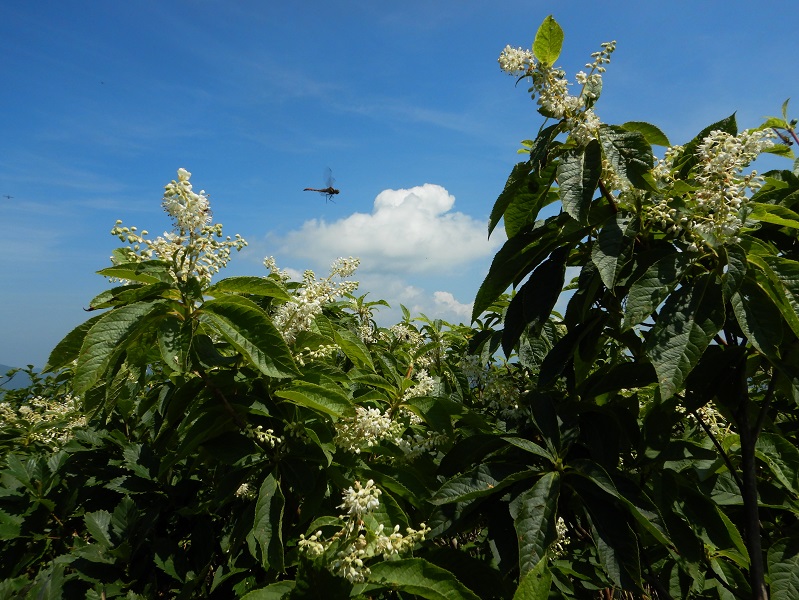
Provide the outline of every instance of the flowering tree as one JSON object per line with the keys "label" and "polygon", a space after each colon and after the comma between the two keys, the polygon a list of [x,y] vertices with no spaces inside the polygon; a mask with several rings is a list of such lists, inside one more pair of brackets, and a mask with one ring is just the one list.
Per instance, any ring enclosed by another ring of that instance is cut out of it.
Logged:
{"label": "flowering tree", "polygon": [[[508,237],[477,294],[473,315],[475,319],[511,285],[519,287],[503,315],[503,329],[486,336],[533,374],[519,403],[524,413],[481,449],[480,465],[447,481],[433,499],[441,504],[456,503],[461,514],[488,509],[500,514],[515,535],[521,584],[541,591],[552,581],[561,594],[580,596],[578,589],[596,585],[659,597],[767,598],[768,583],[775,599],[797,590],[797,466],[799,462],[796,428],[799,268],[797,249],[799,169],[774,171],[761,175],[746,168],[763,151],[790,157],[795,123],[784,114],[753,130],[738,131],[734,115],[712,124],[685,145],[672,145],[656,126],[636,121],[615,125],[603,124],[594,110],[602,88],[602,75],[616,43],[604,43],[573,86],[556,64],[564,37],[559,25],[549,16],[538,31],[531,51],[506,47],[499,59],[502,70],[531,83],[530,91],[545,119],[536,139],[524,143],[529,158],[514,169],[491,214],[489,234],[503,218]],[[568,555],[553,562],[552,547],[562,517],[572,542]],[[564,315],[551,313],[565,284],[566,268],[577,269]],[[556,201],[561,207],[552,217],[538,218],[541,210]],[[663,158],[655,158],[651,145],[664,147]],[[501,525],[496,525],[494,544],[500,547]]]}
{"label": "flowering tree", "polygon": [[739,133],[733,116],[717,122],[680,147],[649,123],[604,124],[595,110],[615,42],[603,44],[572,84],[557,65],[564,32],[548,16],[529,51],[506,47],[499,60],[502,69],[526,82],[545,121],[535,139],[523,142],[527,159],[515,166],[490,215],[489,234],[503,221],[507,236],[476,296],[472,327],[420,316],[383,328],[374,319],[384,301],[355,296],[357,258],[339,259],[322,278],[309,270],[296,282],[269,257],[264,275],[211,280],[246,241],[222,236],[205,192],[195,192],[185,168],[165,188],[163,204],[174,230],[155,239],[118,221],[111,232],[124,243],[101,273],[115,283],[89,303],[97,314],[68,334],[51,353],[44,377],[29,371],[33,384],[0,398],[0,597],[70,598],[155,597],[515,599],[578,598],[793,598],[799,588],[799,458],[796,404],[799,398],[799,166],[760,175],[747,166],[764,151],[790,157],[796,122],[783,115]]}

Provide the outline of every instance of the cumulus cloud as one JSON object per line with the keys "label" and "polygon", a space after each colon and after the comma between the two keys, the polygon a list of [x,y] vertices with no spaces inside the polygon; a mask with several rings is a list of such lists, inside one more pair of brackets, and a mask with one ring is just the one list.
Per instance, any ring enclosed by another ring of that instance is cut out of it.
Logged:
{"label": "cumulus cloud", "polygon": [[472,300],[494,254],[504,240],[501,230],[497,230],[491,240],[487,240],[486,222],[454,210],[455,199],[443,186],[425,184],[407,189],[385,190],[374,199],[371,213],[355,213],[332,222],[316,219],[307,221],[298,229],[282,234],[270,233],[265,241],[280,268],[313,268],[319,276],[326,276],[330,265],[337,257],[360,257],[360,266],[354,277],[361,284],[356,294],[368,293],[371,300],[385,299],[392,308],[380,307],[377,319],[381,325],[389,325],[401,319],[400,305],[407,307],[414,316],[424,313],[429,317],[456,323],[470,321],[472,304],[462,302]]}
{"label": "cumulus cloud", "polygon": [[486,239],[486,223],[453,209],[455,198],[441,186],[430,183],[408,189],[384,190],[375,198],[371,214],[357,213],[333,222],[315,219],[305,222],[302,227],[279,238],[279,253],[316,262],[329,262],[340,256],[358,256],[361,260],[361,271],[369,271],[403,273],[446,273],[457,267],[494,254],[500,241]]}

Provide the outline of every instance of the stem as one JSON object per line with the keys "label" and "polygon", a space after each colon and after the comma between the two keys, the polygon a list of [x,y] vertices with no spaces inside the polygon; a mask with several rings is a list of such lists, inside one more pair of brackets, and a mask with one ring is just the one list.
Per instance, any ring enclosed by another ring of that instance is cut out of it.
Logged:
{"label": "stem", "polygon": [[615,199],[611,193],[607,190],[601,178],[598,181],[598,186],[602,194],[608,201],[614,213],[618,213],[618,207]]}
{"label": "stem", "polygon": [[741,492],[743,488],[743,484],[740,477],[726,452],[724,450],[720,443],[712,433],[709,427],[700,416],[696,410],[689,411],[700,424],[713,443],[717,450],[721,455],[728,469],[734,478]]}
{"label": "stem", "polygon": [[754,600],[768,600],[768,594],[765,583],[765,574],[762,549],[761,530],[758,507],[757,476],[755,458],[755,448],[758,432],[757,426],[751,427],[749,421],[750,400],[748,391],[745,361],[739,367],[739,379],[740,401],[735,415],[740,431],[742,466],[742,493],[744,513],[745,540],[750,559],[749,578]]}

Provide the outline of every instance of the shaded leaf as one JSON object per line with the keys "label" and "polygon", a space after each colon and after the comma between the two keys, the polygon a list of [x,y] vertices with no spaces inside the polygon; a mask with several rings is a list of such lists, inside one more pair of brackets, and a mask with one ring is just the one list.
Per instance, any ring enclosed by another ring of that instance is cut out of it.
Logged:
{"label": "shaded leaf", "polygon": [[551,543],[557,538],[556,523],[558,500],[560,489],[560,476],[558,472],[551,472],[545,474],[530,488],[515,498],[511,503],[509,507],[518,539],[520,575],[524,575],[533,569],[544,558]]}
{"label": "shaded leaf", "polygon": [[547,557],[544,557],[529,571],[522,577],[518,587],[513,597],[513,600],[547,600],[552,582],[552,575],[549,569]]}
{"label": "shaded leaf", "polygon": [[266,478],[260,488],[255,511],[255,517],[252,532],[261,550],[261,558],[265,567],[279,572],[284,569],[284,561],[282,533],[282,523],[285,500],[279,484],[271,472]]}
{"label": "shaded leaf", "polygon": [[680,390],[685,379],[694,367],[713,338],[723,326],[725,319],[720,281],[714,275],[708,274],[700,277],[694,281],[684,285],[668,297],[646,342],[645,349],[657,372],[662,398],[667,399]]}
{"label": "shaded leaf", "polygon": [[600,231],[592,248],[591,260],[596,265],[603,283],[609,290],[613,290],[618,276],[622,268],[629,260],[633,250],[634,241],[639,231],[639,223],[637,219],[617,213],[608,220]]}
{"label": "shaded leaf", "polygon": [[654,158],[651,147],[642,133],[635,131],[629,131],[617,126],[602,125],[600,129],[600,137],[605,155],[618,175],[628,180],[635,186],[642,189],[650,189],[650,184],[645,178],[652,168],[654,163]]}
{"label": "shaded leaf", "polygon": [[453,574],[448,571],[420,558],[412,558],[400,560],[380,562],[373,566],[367,581],[389,586],[392,589],[414,595],[429,600],[480,600],[475,594],[455,578]]}
{"label": "shaded leaf", "polygon": [[566,212],[580,223],[587,223],[592,200],[602,172],[602,158],[599,143],[594,139],[583,149],[570,152],[563,157],[557,168],[557,177],[561,201]]}

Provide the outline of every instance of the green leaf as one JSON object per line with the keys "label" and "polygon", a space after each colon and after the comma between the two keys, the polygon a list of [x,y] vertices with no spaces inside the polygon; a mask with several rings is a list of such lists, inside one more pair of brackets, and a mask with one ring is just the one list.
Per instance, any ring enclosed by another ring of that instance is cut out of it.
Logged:
{"label": "green leaf", "polygon": [[522,273],[530,271],[549,254],[562,230],[562,225],[557,218],[551,218],[539,226],[515,236],[507,241],[494,257],[489,271],[479,289],[475,299],[472,315],[472,321],[476,320],[497,298],[507,290]]}
{"label": "green leaf", "polygon": [[721,285],[717,277],[711,274],[706,274],[684,285],[668,297],[646,342],[645,349],[647,355],[655,367],[660,385],[661,396],[665,401],[681,389],[685,379],[694,367],[713,338],[724,325],[725,316]]}
{"label": "green leaf", "polygon": [[776,600],[780,598],[799,598],[799,540],[795,538],[783,538],[773,543],[768,551],[768,570],[770,578],[770,587],[771,597]]}
{"label": "green leaf", "polygon": [[242,600],[280,600],[287,596],[295,587],[295,581],[280,581],[269,585],[263,588],[249,592],[242,597]]}
{"label": "green leaf", "polygon": [[557,537],[556,526],[557,507],[560,490],[560,476],[558,472],[551,472],[543,475],[535,484],[512,501],[509,507],[514,521],[519,550],[519,568],[521,576],[534,569],[539,562],[546,557],[548,548]]}
{"label": "green leaf", "polygon": [[111,548],[113,544],[110,538],[109,529],[112,515],[108,511],[102,510],[84,514],[84,521],[88,531],[91,535],[98,543],[105,548]]}
{"label": "green leaf", "polygon": [[773,302],[780,310],[785,320],[797,337],[799,337],[799,262],[776,256],[763,256],[761,260],[750,256],[750,261],[758,265],[768,278],[769,281],[777,286],[770,285],[761,278],[758,278],[758,284],[766,291]]}
{"label": "green leaf", "polygon": [[74,389],[77,394],[83,394],[100,379],[108,368],[125,349],[130,340],[149,328],[151,321],[150,316],[161,312],[164,308],[164,301],[156,301],[131,304],[109,311],[93,324],[85,336],[78,359],[73,382]]}
{"label": "green leaf", "polygon": [[554,464],[557,459],[554,455],[536,443],[525,438],[509,435],[501,436],[501,438],[512,445],[525,451],[540,457]]}
{"label": "green leaf", "polygon": [[635,131],[629,131],[617,126],[602,125],[600,129],[600,138],[605,155],[618,175],[629,180],[635,186],[642,189],[649,189],[652,185],[644,178],[652,169],[654,162],[654,158],[651,147],[642,133]]}
{"label": "green leaf", "polygon": [[452,573],[421,558],[412,558],[399,560],[381,562],[371,567],[371,573],[368,578],[369,583],[377,583],[389,587],[393,590],[410,594],[429,600],[480,600],[475,594],[460,582],[456,578]]}
{"label": "green leaf", "polygon": [[289,388],[278,390],[275,395],[290,401],[295,404],[310,408],[337,418],[352,409],[352,401],[336,387],[319,385],[302,381],[293,381]]}
{"label": "green leaf", "polygon": [[757,438],[755,449],[755,456],[767,465],[769,469],[777,479],[789,492],[795,496],[799,495],[799,473],[796,468],[799,464],[799,450],[788,440],[777,434],[764,432]]}
{"label": "green leaf", "polygon": [[288,347],[280,334],[264,311],[249,299],[237,296],[227,296],[222,298],[208,301],[203,304],[199,318],[225,339],[254,366],[267,376],[279,378],[295,376],[299,374]]}
{"label": "green leaf", "polygon": [[654,505],[646,501],[647,507],[641,499],[631,499],[621,493],[605,470],[598,464],[585,459],[577,459],[571,462],[575,472],[586,478],[601,490],[619,500],[641,526],[663,545],[670,548],[674,546],[669,537],[661,516]]}
{"label": "green leaf", "polygon": [[284,571],[284,558],[282,534],[282,523],[285,500],[279,484],[271,472],[266,478],[260,488],[255,511],[255,517],[252,532],[261,550],[261,556],[264,567],[279,572]]}
{"label": "green leaf", "polygon": [[650,145],[654,145],[666,147],[672,146],[667,137],[659,128],[652,124],[646,122],[630,121],[621,125],[622,128],[628,131],[634,131],[639,132]]}
{"label": "green leaf", "polygon": [[21,526],[24,520],[23,515],[11,515],[0,509],[0,539],[7,541],[9,541],[19,536],[21,531]]}
{"label": "green leaf", "polygon": [[751,219],[762,222],[788,227],[795,229],[799,229],[799,214],[784,206],[754,202],[749,205],[754,210],[747,216]]}
{"label": "green leaf", "polygon": [[537,336],[548,319],[560,295],[564,282],[568,249],[561,248],[552,253],[550,258],[537,267],[528,280],[513,298],[506,312],[502,337],[502,345],[505,355],[509,357],[525,329],[530,328],[532,336]]}
{"label": "green leaf", "polygon": [[159,282],[174,283],[175,280],[171,274],[171,266],[169,262],[157,260],[147,260],[149,261],[132,262],[116,265],[97,271],[98,274],[108,277],[145,283],[154,283]]}
{"label": "green leaf", "polygon": [[592,139],[584,149],[570,152],[564,156],[557,168],[557,177],[561,201],[566,212],[580,223],[587,223],[592,200],[602,172],[602,158],[599,143]]}
{"label": "green leaf", "polygon": [[51,352],[44,368],[42,372],[55,372],[68,365],[78,358],[80,351],[87,333],[95,323],[105,316],[105,314],[98,314],[88,320],[75,328],[66,335],[55,347]]}
{"label": "green leaf", "polygon": [[533,51],[538,61],[549,65],[553,65],[560,55],[564,38],[564,33],[561,27],[553,17],[549,14],[545,19],[540,26],[534,39],[533,47]]}
{"label": "green leaf", "polygon": [[339,329],[335,331],[334,338],[336,343],[341,349],[344,354],[355,364],[366,368],[373,372],[375,368],[369,352],[361,338],[353,332],[346,329]]}
{"label": "green leaf", "polygon": [[527,180],[527,192],[516,195],[506,209],[503,217],[506,235],[510,238],[534,223],[541,209],[545,206],[558,200],[558,193],[551,189],[556,174],[557,164],[552,163],[539,173],[530,173]]}
{"label": "green leaf", "polygon": [[759,352],[773,359],[779,359],[779,347],[783,337],[782,316],[778,307],[774,305],[768,293],[760,286],[758,281],[751,278],[746,278],[740,287],[738,292],[732,296],[731,302],[736,319],[743,333]]}
{"label": "green leaf", "polygon": [[504,464],[490,464],[481,464],[465,474],[457,476],[447,481],[435,493],[430,500],[435,505],[460,502],[496,493],[521,478],[529,477],[529,472],[520,470],[520,467]]}
{"label": "green leaf", "polygon": [[488,227],[488,233],[489,237],[503,216],[507,208],[514,200],[521,199],[523,200],[534,195],[529,189],[528,184],[528,177],[530,170],[530,164],[527,162],[521,162],[516,164],[509,175],[504,188],[495,202],[490,215]]}
{"label": "green leaf", "polygon": [[204,294],[215,297],[219,297],[228,294],[243,294],[270,297],[285,301],[289,301],[292,297],[280,284],[273,279],[266,277],[244,276],[225,278],[204,290]]}
{"label": "green leaf", "polygon": [[544,556],[527,574],[522,577],[519,585],[513,597],[513,600],[548,600],[552,577],[548,564],[548,558]]}
{"label": "green leaf", "polygon": [[187,367],[193,334],[191,321],[184,321],[175,315],[169,314],[159,322],[158,337],[158,344],[162,359],[171,368],[179,373],[184,372]]}
{"label": "green leaf", "polygon": [[635,238],[639,231],[639,222],[637,218],[633,218],[617,213],[606,221],[598,236],[592,248],[591,258],[593,263],[597,266],[602,281],[609,290],[613,290],[618,276],[622,268],[631,257]]}
{"label": "green leaf", "polygon": [[745,251],[739,245],[736,244],[725,247],[727,258],[727,267],[725,272],[722,276],[723,289],[722,289],[724,300],[729,300],[741,285],[747,270],[747,260]]}

